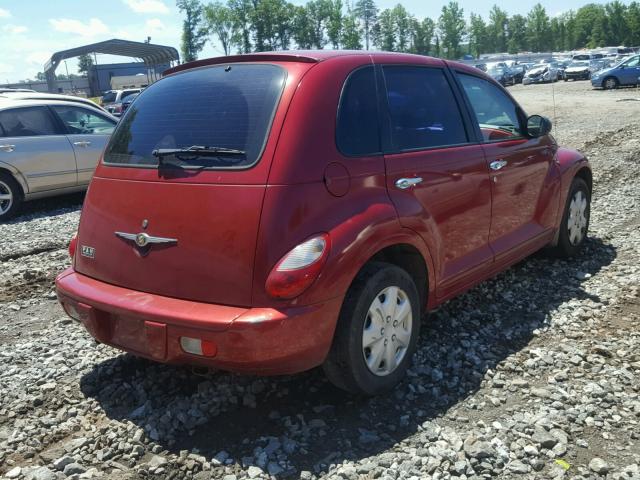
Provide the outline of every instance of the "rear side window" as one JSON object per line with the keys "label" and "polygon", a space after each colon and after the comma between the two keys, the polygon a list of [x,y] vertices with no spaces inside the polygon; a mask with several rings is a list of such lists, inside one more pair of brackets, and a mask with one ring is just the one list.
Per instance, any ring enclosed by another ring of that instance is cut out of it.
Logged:
{"label": "rear side window", "polygon": [[337,121],[336,142],[341,153],[351,156],[361,156],[379,153],[381,150],[378,117],[377,98],[374,71],[372,66],[359,69],[350,75],[346,82],[341,96]]}
{"label": "rear side window", "polygon": [[387,66],[383,68],[385,79],[389,112],[390,116],[392,142],[396,151],[400,151],[440,147],[467,143],[468,139],[461,115],[453,93],[442,69],[404,66]]}
{"label": "rear side window", "polygon": [[58,133],[53,119],[49,111],[44,107],[32,107],[28,108],[18,108],[10,110],[0,111],[0,123],[5,136],[12,137],[54,135]]}
{"label": "rear side window", "polygon": [[500,88],[489,82],[474,76],[463,74],[457,74],[472,107],[484,140],[488,142],[519,138],[523,136],[521,129],[516,105]]}
{"label": "rear side window", "polygon": [[215,155],[177,154],[166,159],[183,167],[212,168],[246,168],[257,162],[262,152],[286,79],[286,71],[279,66],[264,64],[232,64],[195,69],[167,77],[147,88],[127,110],[125,115],[118,125],[105,152],[104,160],[106,164],[143,165],[158,165],[158,159],[151,154],[155,150],[186,149],[194,147],[232,149],[245,152],[239,155]]}

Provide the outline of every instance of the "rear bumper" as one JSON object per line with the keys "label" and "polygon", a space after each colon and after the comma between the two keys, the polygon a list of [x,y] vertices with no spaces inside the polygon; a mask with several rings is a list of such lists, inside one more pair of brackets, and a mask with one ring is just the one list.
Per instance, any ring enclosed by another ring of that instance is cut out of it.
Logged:
{"label": "rear bumper", "polygon": [[[111,346],[163,363],[192,364],[245,373],[270,375],[295,373],[315,367],[323,362],[330,347],[342,300],[338,298],[315,305],[283,309],[267,308],[242,308],[188,301],[131,290],[102,282],[75,272],[70,268],[56,278],[57,295],[66,312],[75,310],[76,315],[95,339]],[[215,344],[215,354],[208,356],[195,355],[184,352],[180,345],[180,337],[198,338]]]}

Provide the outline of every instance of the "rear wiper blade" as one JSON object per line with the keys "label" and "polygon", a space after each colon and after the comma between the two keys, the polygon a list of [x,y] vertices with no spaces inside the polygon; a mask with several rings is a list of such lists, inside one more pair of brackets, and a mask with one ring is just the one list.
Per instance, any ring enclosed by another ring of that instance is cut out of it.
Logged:
{"label": "rear wiper blade", "polygon": [[222,147],[214,147],[194,145],[193,146],[181,148],[161,149],[156,149],[152,151],[152,155],[160,160],[164,157],[174,155],[214,156],[230,156],[243,155],[247,154],[244,150],[240,150]]}

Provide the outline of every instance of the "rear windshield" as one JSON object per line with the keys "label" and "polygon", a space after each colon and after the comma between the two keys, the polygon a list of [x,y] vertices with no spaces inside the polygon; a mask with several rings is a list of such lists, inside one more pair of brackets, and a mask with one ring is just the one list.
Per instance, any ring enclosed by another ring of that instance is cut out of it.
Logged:
{"label": "rear windshield", "polygon": [[127,110],[125,115],[118,125],[105,152],[104,163],[111,164],[145,166],[157,166],[159,161],[152,153],[154,150],[185,149],[196,146],[200,147],[230,149],[242,151],[242,155],[177,155],[166,158],[172,163],[185,167],[210,168],[248,168],[259,160],[285,83],[286,71],[277,65],[259,64],[232,64],[197,69],[167,77],[145,89]]}
{"label": "rear windshield", "polygon": [[117,93],[115,92],[106,92],[102,97],[102,101],[103,103],[114,102],[116,99]]}

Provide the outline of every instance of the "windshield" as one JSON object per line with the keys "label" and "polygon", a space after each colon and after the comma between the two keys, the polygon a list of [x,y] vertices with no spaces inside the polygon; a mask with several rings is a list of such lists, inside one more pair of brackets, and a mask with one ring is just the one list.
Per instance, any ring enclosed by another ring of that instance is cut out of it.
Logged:
{"label": "windshield", "polygon": [[499,67],[494,67],[488,70],[488,73],[493,74],[502,74],[504,73],[504,69]]}
{"label": "windshield", "polygon": [[570,64],[569,67],[587,67],[589,66],[589,62],[583,61],[575,61]]}
{"label": "windshield", "polygon": [[126,111],[105,151],[104,162],[108,164],[122,164],[144,166],[158,166],[159,160],[152,152],[189,148],[197,145],[203,149],[230,149],[242,151],[242,155],[213,155],[209,153],[167,156],[168,160],[183,167],[212,168],[248,168],[259,160],[285,81],[286,71],[279,66],[264,64],[231,64],[195,69],[167,77],[152,85],[142,92]]}

